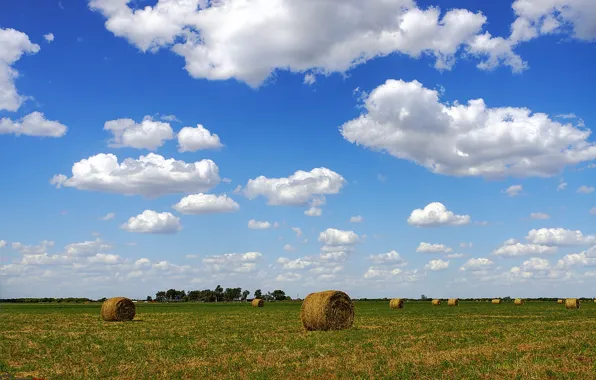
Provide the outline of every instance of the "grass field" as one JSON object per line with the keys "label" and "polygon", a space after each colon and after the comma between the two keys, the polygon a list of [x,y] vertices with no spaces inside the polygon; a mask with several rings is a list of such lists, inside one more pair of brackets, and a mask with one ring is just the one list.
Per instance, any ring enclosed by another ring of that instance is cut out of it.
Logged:
{"label": "grass field", "polygon": [[529,302],[520,307],[510,303],[495,305],[488,303],[462,302],[459,307],[433,306],[428,303],[406,303],[403,310],[390,310],[386,302],[355,302],[356,316],[353,329],[332,332],[304,332],[299,319],[300,303],[267,303],[264,308],[253,308],[248,304],[138,304],[135,321],[125,323],[102,322],[99,317],[100,304],[79,305],[1,304],[0,373],[9,373],[18,377],[32,376],[50,379],[79,379],[112,378],[139,379],[162,378],[288,379],[311,378],[437,379],[441,378],[508,379],[539,379],[596,378],[596,304],[584,302],[580,310],[569,310],[555,303]]}

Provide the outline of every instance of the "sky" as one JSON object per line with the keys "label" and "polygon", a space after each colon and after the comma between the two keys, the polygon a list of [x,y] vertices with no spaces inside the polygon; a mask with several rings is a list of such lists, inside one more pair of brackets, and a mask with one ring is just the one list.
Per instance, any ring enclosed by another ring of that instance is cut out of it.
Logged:
{"label": "sky", "polygon": [[170,288],[189,290],[228,287],[268,291],[281,289],[293,297],[328,289],[345,290],[351,297],[593,297],[596,292],[596,110],[592,91],[596,83],[596,3],[589,0],[522,0],[491,2],[472,1],[354,0],[90,0],[24,0],[0,2],[0,297],[145,297]]}

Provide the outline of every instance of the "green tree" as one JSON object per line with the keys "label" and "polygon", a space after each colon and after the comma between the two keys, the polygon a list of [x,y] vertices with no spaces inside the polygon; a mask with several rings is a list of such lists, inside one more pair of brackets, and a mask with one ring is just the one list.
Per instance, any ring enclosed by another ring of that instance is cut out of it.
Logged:
{"label": "green tree", "polygon": [[245,301],[250,293],[250,291],[246,290],[245,289],[242,293],[241,301]]}
{"label": "green tree", "polygon": [[258,290],[255,290],[254,294],[254,298],[262,299],[260,298],[262,298],[262,294],[261,289],[256,289]]}
{"label": "green tree", "polygon": [[286,296],[285,297],[285,292],[281,290],[274,290],[271,294],[271,296],[274,300],[279,301],[285,300]]}

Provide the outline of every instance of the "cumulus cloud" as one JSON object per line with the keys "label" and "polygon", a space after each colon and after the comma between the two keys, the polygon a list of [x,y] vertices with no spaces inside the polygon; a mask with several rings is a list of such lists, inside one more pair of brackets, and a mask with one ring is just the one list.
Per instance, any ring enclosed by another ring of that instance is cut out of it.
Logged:
{"label": "cumulus cloud", "polygon": [[445,261],[440,259],[435,259],[437,260],[432,260],[427,263],[424,268],[428,270],[435,271],[443,270],[448,268],[449,266],[449,260]]}
{"label": "cumulus cloud", "polygon": [[[596,144],[588,140],[591,130],[553,120],[543,113],[534,113],[526,108],[505,107],[488,108],[483,99],[470,100],[467,105],[457,103],[449,104],[440,102],[437,90],[426,89],[419,81],[388,80],[383,84],[377,87],[363,100],[364,113],[357,118],[347,122],[340,127],[341,135],[350,142],[377,151],[384,151],[395,157],[413,162],[426,168],[433,173],[455,176],[480,176],[488,178],[517,177],[548,177],[560,174],[566,166],[596,159]],[[544,138],[536,139],[537,134]]]}
{"label": "cumulus cloud", "polygon": [[557,191],[561,191],[566,189],[568,185],[569,184],[565,182],[561,182],[557,187]]}
{"label": "cumulus cloud", "polygon": [[530,216],[531,219],[540,220],[546,220],[551,218],[549,214],[538,212],[534,212],[536,213],[531,213]]}
{"label": "cumulus cloud", "polygon": [[183,127],[178,134],[178,150],[181,152],[194,152],[199,150],[214,149],[219,149],[223,146],[218,135],[212,133],[201,125],[199,123],[196,128],[190,127]]}
{"label": "cumulus cloud", "polygon": [[359,216],[353,216],[348,220],[352,223],[360,223],[362,222],[364,218],[362,216],[358,215]]}
{"label": "cumulus cloud", "polygon": [[386,253],[374,255],[369,256],[369,259],[374,263],[378,265],[384,265],[403,266],[407,265],[407,262],[397,251],[393,250]]}
{"label": "cumulus cloud", "polygon": [[55,242],[50,240],[44,240],[38,245],[25,245],[20,242],[13,242],[11,245],[11,249],[20,253],[24,255],[31,255],[42,254],[48,251],[47,250],[55,245]]}
{"label": "cumulus cloud", "polygon": [[248,223],[248,228],[253,229],[268,229],[272,227],[272,225],[270,222],[266,221],[258,221],[254,219],[250,219]]}
{"label": "cumulus cloud", "polygon": [[308,216],[315,217],[321,216],[322,214],[322,209],[320,208],[315,207],[311,207],[305,211],[304,214]]}
{"label": "cumulus cloud", "polygon": [[115,217],[115,213],[111,212],[108,213],[104,216],[100,218],[101,220],[106,221],[113,219]]}
{"label": "cumulus cloud", "polygon": [[469,215],[456,215],[451,211],[447,210],[446,206],[438,202],[429,203],[424,209],[417,209],[413,210],[407,221],[411,225],[419,227],[432,227],[448,225],[465,225],[470,223],[471,219]]}
{"label": "cumulus cloud", "polygon": [[489,269],[494,266],[494,262],[487,258],[471,258],[463,265],[460,268],[461,271],[481,271]]}
{"label": "cumulus cloud", "polygon": [[447,254],[445,257],[449,259],[458,259],[467,256],[461,253],[450,253],[452,254]]}
{"label": "cumulus cloud", "polygon": [[544,245],[536,244],[524,244],[520,243],[514,239],[508,239],[502,246],[498,248],[493,251],[493,255],[505,257],[513,257],[527,255],[532,255],[553,254],[557,252],[557,247],[552,247]]}
{"label": "cumulus cloud", "polygon": [[299,273],[289,272],[285,273],[283,273],[276,276],[276,281],[285,282],[292,282],[300,280],[302,277]]}
{"label": "cumulus cloud", "polygon": [[583,185],[578,188],[577,193],[585,194],[589,194],[593,192],[594,192],[595,188],[591,186],[587,186]]}
{"label": "cumulus cloud", "polygon": [[509,187],[503,192],[505,193],[510,197],[514,197],[519,195],[523,190],[523,186],[521,185],[514,185]]}
{"label": "cumulus cloud", "polygon": [[211,160],[203,160],[192,163],[170,159],[165,159],[163,156],[151,153],[138,159],[127,158],[120,163],[114,154],[105,154],[101,153],[75,163],[72,168],[72,177],[68,178],[64,175],[60,174],[53,177],[50,182],[58,187],[72,187],[82,190],[99,191],[132,195],[141,195],[148,198],[152,198],[167,194],[201,191],[206,191],[217,185],[220,181],[218,166]]}
{"label": "cumulus cloud", "polygon": [[[66,126],[57,121],[51,121],[46,119],[43,113],[35,111],[16,121],[6,118],[0,119],[0,134],[13,134],[19,136],[21,135],[43,137],[53,137],[55,138],[62,137],[66,134],[67,130]],[[0,79],[0,95],[1,93],[2,87],[1,78]],[[0,107],[2,102],[2,97],[0,96]],[[0,65],[0,72],[2,69]]]}
{"label": "cumulus cloud", "polygon": [[50,43],[54,41],[55,39],[55,37],[53,33],[49,33],[44,35],[43,36],[46,41],[46,42]]}
{"label": "cumulus cloud", "polygon": [[319,234],[318,240],[326,246],[348,246],[353,245],[359,242],[360,238],[358,234],[353,231],[346,231],[333,228],[329,228]]}
{"label": "cumulus cloud", "polygon": [[301,228],[297,227],[292,227],[292,229],[296,234],[297,238],[298,237],[302,236],[303,232],[302,232]]}
{"label": "cumulus cloud", "polygon": [[596,235],[585,235],[579,230],[569,230],[561,228],[542,228],[540,229],[533,229],[529,231],[526,240],[531,243],[536,244],[558,246],[566,246],[587,245],[596,244]]}
{"label": "cumulus cloud", "polygon": [[422,241],[416,249],[416,252],[423,253],[449,253],[453,251],[452,248],[450,248],[442,244],[434,244],[423,242]]}
{"label": "cumulus cloud", "polygon": [[120,227],[123,229],[130,232],[157,234],[172,234],[181,230],[182,226],[179,218],[168,212],[159,213],[152,210],[145,210],[144,212],[136,216],[132,217],[124,224]]}
{"label": "cumulus cloud", "polygon": [[183,198],[176,204],[172,206],[176,211],[185,214],[209,214],[235,212],[241,208],[235,201],[226,195],[205,194],[200,193],[198,194],[189,195]]}
{"label": "cumulus cloud", "polygon": [[[426,56],[434,57],[436,69],[447,70],[453,66],[459,51],[481,59],[480,68],[485,69],[494,66],[495,62],[511,66],[514,71],[523,70],[524,63],[503,40],[482,31],[488,19],[480,12],[475,13],[465,9],[451,9],[443,13],[437,7],[419,8],[413,0],[332,1],[257,0],[248,2],[243,0],[230,0],[211,2],[201,0],[179,1],[159,0],[155,5],[133,10],[124,1],[90,0],[90,8],[104,14],[106,28],[116,36],[124,38],[141,50],[154,52],[162,48],[169,48],[186,60],[186,69],[192,77],[219,80],[235,78],[256,88],[277,70],[285,70],[304,74],[304,83],[309,85],[315,82],[317,74],[343,73],[374,58],[399,53],[415,58]],[[241,20],[253,20],[247,23],[237,23]],[[281,36],[277,31],[281,29],[285,30]]]}
{"label": "cumulus cloud", "polygon": [[566,255],[560,259],[557,263],[557,268],[566,269],[574,266],[585,267],[596,266],[596,246],[590,250],[579,253],[570,254]]}
{"label": "cumulus cloud", "polygon": [[40,50],[40,46],[31,42],[27,34],[10,28],[0,28],[0,110],[17,111],[21,105],[27,98],[18,93],[14,82],[20,73],[11,66],[21,58],[23,54],[35,54]]}
{"label": "cumulus cloud", "polygon": [[337,194],[345,184],[346,180],[339,174],[327,168],[316,168],[308,172],[299,170],[289,177],[279,178],[269,178],[262,176],[250,180],[242,191],[247,198],[252,200],[260,196],[266,197],[269,205],[304,205],[312,201],[318,196],[328,194]]}
{"label": "cumulus cloud", "polygon": [[245,273],[255,272],[257,263],[263,255],[259,252],[247,252],[242,254],[238,253],[231,253],[209,256],[202,259],[203,264],[205,264],[207,271],[214,272]]}
{"label": "cumulus cloud", "polygon": [[110,147],[120,148],[121,147],[130,147],[140,149],[155,150],[164,145],[165,141],[170,140],[174,138],[174,133],[169,123],[153,120],[151,116],[145,116],[140,124],[131,119],[120,119],[108,121],[104,124],[104,130],[111,132],[113,137],[109,142]]}

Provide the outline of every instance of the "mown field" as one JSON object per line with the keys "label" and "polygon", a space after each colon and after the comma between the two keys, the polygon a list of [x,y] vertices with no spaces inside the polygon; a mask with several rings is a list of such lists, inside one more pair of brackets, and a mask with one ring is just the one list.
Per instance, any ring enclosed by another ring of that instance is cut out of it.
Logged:
{"label": "mown field", "polygon": [[596,304],[583,302],[580,310],[567,310],[557,303],[530,302],[520,307],[510,303],[498,305],[488,303],[462,302],[459,307],[433,306],[428,303],[406,303],[403,310],[390,310],[386,302],[356,302],[356,321],[350,330],[326,332],[304,332],[299,319],[300,303],[269,303],[263,308],[253,308],[248,304],[138,304],[135,321],[125,323],[102,322],[99,317],[100,304],[78,305],[0,304],[0,372],[19,377],[33,376],[48,379],[85,379],[108,378],[139,379],[161,378],[166,379],[288,379],[311,378],[329,379],[342,378],[407,379],[539,379],[596,378]]}

